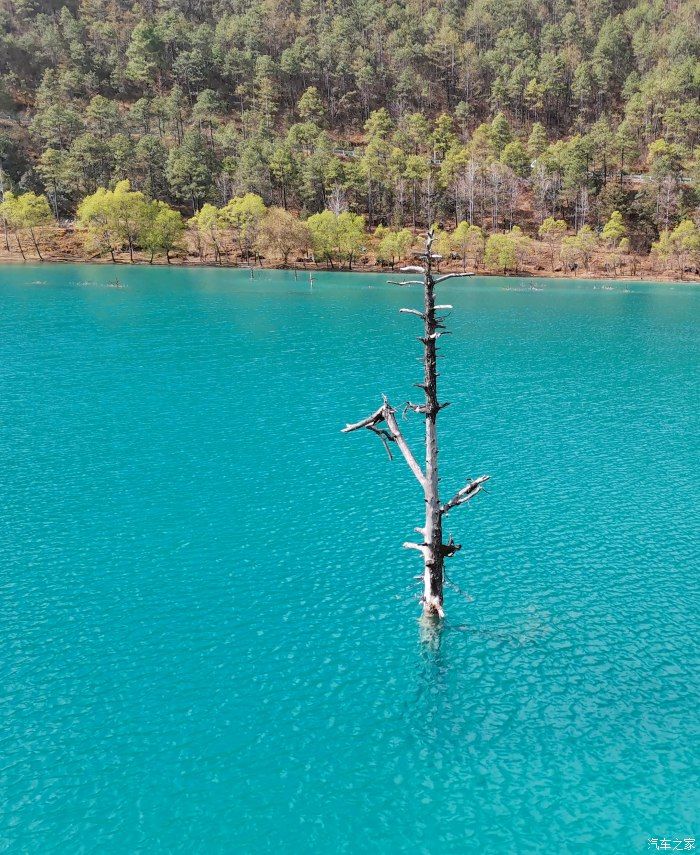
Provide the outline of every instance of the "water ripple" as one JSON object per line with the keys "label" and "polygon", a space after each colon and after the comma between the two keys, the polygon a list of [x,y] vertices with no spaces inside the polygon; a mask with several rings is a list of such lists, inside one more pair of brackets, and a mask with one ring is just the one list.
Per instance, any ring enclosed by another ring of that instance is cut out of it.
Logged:
{"label": "water ripple", "polygon": [[[449,522],[463,549],[451,564],[445,630],[420,642],[415,557],[400,548],[420,518],[421,497],[401,461],[390,463],[372,437],[340,435],[341,424],[370,411],[382,391],[400,403],[420,371],[410,321],[395,311],[415,296],[384,286],[378,278],[317,274],[312,293],[288,274],[217,271],[120,269],[126,290],[109,289],[110,269],[48,266],[4,269],[0,277],[0,574],[2,621],[0,768],[0,849],[21,852],[464,852],[632,852],[645,850],[647,836],[691,836],[697,827],[698,653],[698,290],[636,285],[602,291],[592,283],[547,283],[536,294],[493,279],[445,288],[454,334],[444,347],[443,394],[454,403],[442,417],[442,487],[447,494],[481,471],[492,475],[488,493]],[[409,438],[418,441],[417,424],[406,421]]]}

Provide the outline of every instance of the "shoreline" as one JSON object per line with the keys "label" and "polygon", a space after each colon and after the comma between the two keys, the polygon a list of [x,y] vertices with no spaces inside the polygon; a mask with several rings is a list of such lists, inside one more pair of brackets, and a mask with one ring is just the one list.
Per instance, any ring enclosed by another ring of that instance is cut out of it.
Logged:
{"label": "shoreline", "polygon": [[[357,263],[351,268],[292,264],[284,265],[264,262],[254,265],[204,262],[174,257],[169,264],[164,259],[155,259],[151,262],[146,258],[138,257],[132,262],[129,258],[113,260],[105,257],[57,257],[45,252],[43,259],[28,256],[25,260],[18,252],[0,250],[0,265],[40,267],[45,264],[78,264],[108,266],[119,268],[180,268],[195,269],[200,268],[225,270],[254,271],[276,270],[289,272],[318,273],[368,274],[394,276],[399,272],[399,266],[393,269],[379,265]],[[613,275],[605,271],[585,271],[580,275],[558,271],[538,270],[528,266],[517,273],[495,273],[484,269],[471,271],[474,278],[527,279],[543,279],[585,281],[635,282],[643,284],[700,285],[700,275],[687,274],[685,279],[674,278],[666,272],[644,271],[636,276],[625,274]],[[442,265],[440,273],[461,272],[461,264]]]}

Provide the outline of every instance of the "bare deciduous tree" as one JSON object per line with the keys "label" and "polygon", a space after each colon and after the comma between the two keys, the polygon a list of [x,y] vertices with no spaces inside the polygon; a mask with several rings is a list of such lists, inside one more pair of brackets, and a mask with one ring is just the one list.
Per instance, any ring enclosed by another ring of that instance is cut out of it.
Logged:
{"label": "bare deciduous tree", "polygon": [[445,332],[444,318],[437,315],[437,311],[452,306],[435,304],[435,286],[448,279],[470,275],[456,273],[433,277],[432,264],[441,258],[432,253],[433,233],[431,228],[427,236],[425,253],[420,254],[421,266],[402,268],[406,272],[421,273],[423,278],[395,283],[401,285],[421,284],[424,291],[424,311],[405,308],[401,312],[419,317],[424,322],[424,333],[422,337],[424,374],[423,382],[415,385],[424,390],[425,400],[419,404],[408,401],[403,411],[412,410],[425,418],[425,467],[421,468],[402,433],[396,418],[396,411],[385,396],[380,407],[366,418],[345,427],[342,432],[347,433],[366,428],[379,436],[391,458],[391,443],[396,445],[423,490],[426,514],[424,526],[415,530],[422,535],[421,543],[406,542],[403,547],[417,550],[422,554],[424,565],[422,602],[425,616],[444,617],[443,601],[444,559],[452,556],[462,547],[451,539],[447,543],[443,543],[443,518],[453,509],[466,503],[480,492],[490,476],[484,475],[470,481],[443,505],[439,495],[437,417],[449,402],[439,403],[437,391],[437,342]]}

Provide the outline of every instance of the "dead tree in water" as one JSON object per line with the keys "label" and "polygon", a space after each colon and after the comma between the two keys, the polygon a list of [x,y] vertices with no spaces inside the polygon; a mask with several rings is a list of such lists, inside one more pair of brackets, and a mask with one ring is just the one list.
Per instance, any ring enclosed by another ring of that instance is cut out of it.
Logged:
{"label": "dead tree in water", "polygon": [[424,333],[420,340],[423,345],[424,381],[415,385],[424,390],[425,402],[418,404],[408,401],[403,411],[411,410],[425,417],[425,469],[421,468],[401,432],[396,417],[396,411],[385,397],[381,406],[365,419],[345,427],[342,432],[347,433],[361,429],[368,429],[380,437],[391,460],[390,443],[395,443],[423,490],[426,512],[424,527],[415,529],[423,538],[420,543],[406,542],[403,547],[417,550],[422,553],[424,565],[422,602],[425,615],[443,618],[444,559],[453,555],[462,547],[451,539],[443,544],[443,517],[453,509],[466,503],[481,491],[488,475],[471,480],[448,501],[442,505],[439,495],[437,416],[449,403],[439,403],[437,392],[437,342],[446,332],[443,317],[437,316],[436,311],[453,308],[447,305],[435,305],[435,286],[448,279],[472,274],[450,274],[434,277],[432,271],[433,262],[441,258],[432,253],[433,231],[429,230],[426,242],[426,252],[419,255],[421,266],[403,268],[404,271],[422,273],[422,280],[403,281],[395,284],[404,285],[421,284],[424,290],[424,311],[404,308],[400,312],[418,316],[424,322]]}

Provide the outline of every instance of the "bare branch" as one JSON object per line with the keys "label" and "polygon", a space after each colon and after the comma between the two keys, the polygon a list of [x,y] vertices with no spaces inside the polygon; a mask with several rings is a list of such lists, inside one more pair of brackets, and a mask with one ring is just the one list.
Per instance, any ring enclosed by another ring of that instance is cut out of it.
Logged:
{"label": "bare branch", "polygon": [[441,507],[441,512],[443,515],[449,512],[452,508],[466,503],[480,492],[483,488],[483,484],[489,480],[490,476],[484,475],[471,481],[464,487],[448,502]]}
{"label": "bare branch", "polygon": [[444,304],[442,305],[438,305],[434,306],[435,310],[442,310],[453,309],[453,306],[448,304]]}
{"label": "bare branch", "polygon": [[450,273],[442,275],[438,277],[434,280],[436,285],[442,282],[452,278],[462,278],[469,277],[475,274],[471,272],[466,273]]}
{"label": "bare branch", "polygon": [[407,549],[414,549],[423,553],[427,550],[427,544],[420,544],[413,542],[404,542],[403,547]]}
{"label": "bare branch", "polygon": [[462,548],[460,544],[455,543],[451,536],[448,543],[442,545],[442,552],[445,557],[451,557],[458,551]]}
{"label": "bare branch", "polygon": [[394,411],[386,401],[385,404],[385,416],[388,427],[391,432],[409,467],[423,488],[425,488],[426,482],[426,477],[423,471],[417,462],[403,436],[396,420]]}
{"label": "bare branch", "polygon": [[424,404],[420,405],[407,401],[404,406],[403,414],[405,418],[407,410],[412,410],[417,413],[426,413],[426,405]]}
{"label": "bare branch", "polygon": [[[395,442],[411,470],[423,488],[425,488],[426,480],[425,475],[413,455],[397,423],[394,409],[385,397],[384,402],[380,408],[366,418],[355,423],[349,424],[340,432],[347,433],[362,429],[369,429],[380,437],[390,458],[393,459],[388,443]],[[388,430],[376,427],[382,422],[386,422]]]}
{"label": "bare branch", "polygon": [[400,281],[388,280],[388,284],[391,284],[401,286],[405,286],[418,285],[423,286],[423,282],[419,280],[410,280]]}
{"label": "bare branch", "polygon": [[425,314],[417,310],[408,308],[401,308],[398,312],[402,313],[415,315],[423,320],[425,319]]}
{"label": "bare branch", "polygon": [[363,428],[367,428],[384,420],[384,404],[378,410],[366,418],[358,422],[352,424],[348,423],[345,428],[344,427],[340,432],[347,433]]}
{"label": "bare branch", "polygon": [[395,442],[394,438],[387,430],[378,428],[373,425],[368,425],[367,428],[379,436],[386,450],[389,460],[393,460],[393,456],[390,448],[388,444],[390,442]]}
{"label": "bare branch", "polygon": [[411,265],[399,268],[400,272],[424,273],[423,268],[424,267]]}

